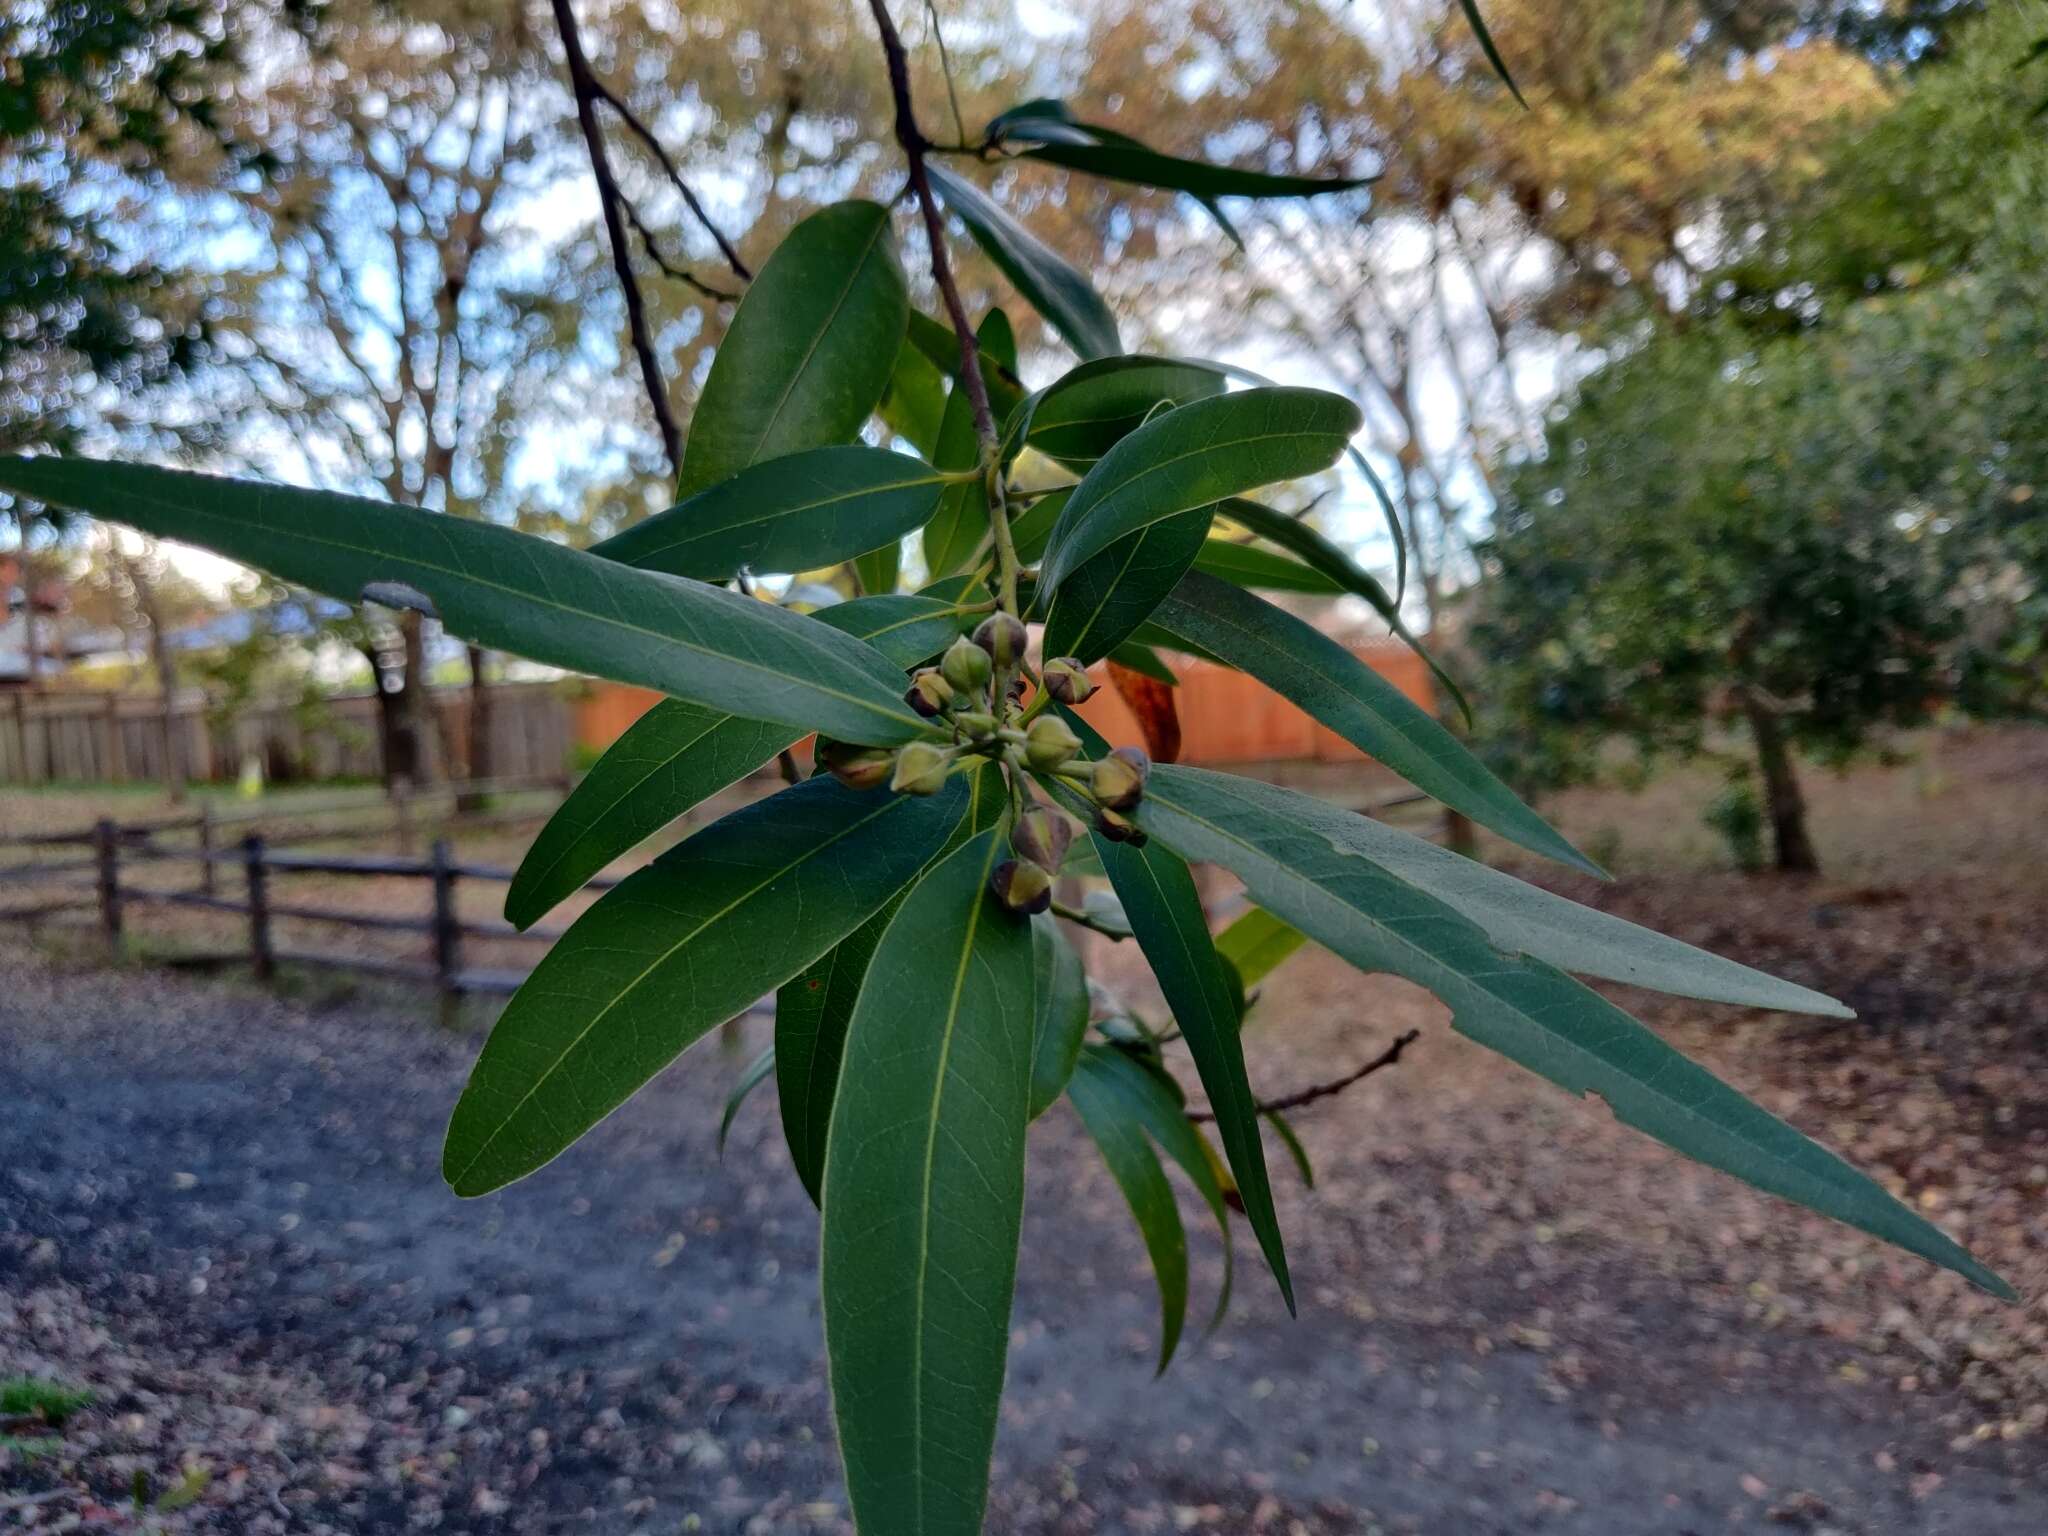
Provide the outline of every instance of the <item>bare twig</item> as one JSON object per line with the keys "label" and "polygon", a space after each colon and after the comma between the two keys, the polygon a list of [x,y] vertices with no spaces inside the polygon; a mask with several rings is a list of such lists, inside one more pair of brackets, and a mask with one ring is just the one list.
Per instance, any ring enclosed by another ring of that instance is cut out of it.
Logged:
{"label": "bare twig", "polygon": [[905,48],[884,0],[868,0],[884,50],[894,103],[896,137],[907,158],[910,187],[916,196],[929,247],[934,275],[961,351],[961,387],[967,391],[978,438],[989,473],[989,512],[997,556],[1003,609],[1014,614],[1017,610],[1018,559],[1001,494],[998,454],[999,439],[974,332],[951,265],[941,216],[926,172],[925,157],[930,145],[916,121]]}
{"label": "bare twig", "polygon": [[[1337,1095],[1365,1078],[1398,1062],[1406,1048],[1419,1038],[1420,1031],[1411,1029],[1396,1037],[1382,1053],[1346,1075],[1273,1100],[1259,1102],[1256,1107],[1260,1114],[1283,1113]],[[1213,1111],[1189,1110],[1187,1119],[1197,1122],[1212,1122],[1215,1118]]]}
{"label": "bare twig", "polygon": [[718,247],[727,265],[742,282],[750,281],[753,275],[732,243],[713,220],[682,174],[680,167],[652,130],[619,95],[601,81],[592,80],[597,97],[613,110],[653,154],[695,218],[701,223]]}
{"label": "bare twig", "polygon": [[655,235],[632,198],[622,198],[622,209],[628,221],[639,235],[646,253],[664,275],[687,286],[705,298],[720,302],[735,302],[741,295],[706,282],[684,267],[668,258],[660,248]]}
{"label": "bare twig", "polygon": [[615,269],[621,283],[626,303],[629,333],[672,472],[681,466],[682,438],[654,348],[639,285],[633,269],[627,233],[620,211],[623,199],[613,175],[594,106],[604,91],[593,75],[583,48],[570,0],[551,0],[575,99],[579,124],[589,153]]}

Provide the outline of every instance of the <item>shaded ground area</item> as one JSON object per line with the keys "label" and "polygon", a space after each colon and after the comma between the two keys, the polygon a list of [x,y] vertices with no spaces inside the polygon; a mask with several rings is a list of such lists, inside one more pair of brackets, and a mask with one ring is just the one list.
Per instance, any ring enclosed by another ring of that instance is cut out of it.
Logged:
{"label": "shaded ground area", "polygon": [[[1232,1317],[1152,1381],[1156,1316],[1141,1252],[1110,1186],[1063,1109],[1038,1127],[993,1532],[1702,1533],[1734,1529],[2032,1536],[2048,1526],[2048,982],[2037,863],[2018,820],[1967,860],[1937,869],[1897,859],[1883,881],[1855,861],[1818,886],[1697,872],[1572,893],[1846,995],[1864,1014],[1848,1025],[1662,1004],[1649,1017],[1687,1049],[1881,1176],[2002,1269],[2030,1299],[2002,1309],[1945,1275],[1691,1167],[1451,1036],[1421,994],[1307,952],[1274,976],[1251,1037],[1255,1078],[1277,1093],[1362,1059],[1411,1022],[1427,1032],[1398,1068],[1300,1119],[1320,1187],[1282,1193],[1304,1314],[1289,1322],[1246,1246]],[[0,1524],[130,1523],[136,1471],[154,1496],[203,1463],[213,1481],[163,1529],[806,1532],[844,1529],[820,1365],[813,1215],[783,1158],[769,1096],[748,1104],[721,1167],[713,1150],[718,1108],[744,1056],[703,1050],[534,1180],[480,1202],[454,1202],[437,1179],[438,1133],[477,1042],[435,1032],[424,1005],[370,993],[279,1001],[234,981],[74,968],[21,948],[0,950],[0,1373],[46,1374],[95,1388],[98,1402],[37,1451],[0,1451]],[[2041,801],[2048,757],[1983,753],[1951,808],[1976,828],[1986,773],[2019,773],[1999,806]],[[1197,1309],[1219,1280],[1218,1248],[1198,1237]],[[1907,789],[1902,803],[1941,812],[1946,798]],[[1108,969],[1143,987],[1124,954]]]}

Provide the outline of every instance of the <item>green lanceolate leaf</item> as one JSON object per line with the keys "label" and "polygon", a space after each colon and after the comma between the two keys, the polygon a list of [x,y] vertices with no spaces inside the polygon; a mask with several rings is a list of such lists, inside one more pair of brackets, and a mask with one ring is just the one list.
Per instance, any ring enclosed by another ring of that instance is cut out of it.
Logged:
{"label": "green lanceolate leaf", "polygon": [[[504,917],[522,929],[531,925],[604,867],[713,794],[746,777],[808,734],[779,725],[748,720],[674,699],[660,700],[611,745],[553,814],[528,849],[508,889]],[[952,604],[931,598],[897,596],[850,601],[819,612],[817,622],[869,643],[893,664],[908,667],[943,649],[971,618]]]}
{"label": "green lanceolate leaf", "polygon": [[1090,1008],[1086,976],[1077,952],[1048,914],[1032,919],[1035,989],[1033,1057],[1029,1114],[1035,1120],[1057,1100],[1072,1075],[1088,1025]]}
{"label": "green lanceolate leaf", "polygon": [[1597,875],[1601,871],[1545,823],[1440,724],[1350,651],[1307,623],[1228,582],[1193,571],[1157,607],[1151,621],[1267,684],[1364,752],[1452,808],[1530,850]]}
{"label": "green lanceolate leaf", "polygon": [[[876,947],[900,904],[900,896],[778,990],[776,1001],[775,1042],[777,1088],[785,1138],[797,1175],[814,1204],[819,1204],[831,1115],[848,1028]],[[1008,795],[999,770],[984,764],[962,776],[968,784],[969,808],[933,861],[997,824],[1008,807]]]}
{"label": "green lanceolate leaf", "polygon": [[906,328],[910,304],[886,209],[869,201],[846,201],[823,208],[796,225],[750,285],[716,354],[691,419],[677,486],[685,498],[716,485],[755,463],[854,438],[885,393]]}
{"label": "green lanceolate leaf", "polygon": [[431,606],[448,630],[462,638],[539,661],[659,690],[701,705],[873,745],[895,745],[929,733],[901,698],[902,676],[871,648],[807,619],[713,587],[625,566],[499,526],[354,497],[133,465],[48,457],[0,459],[0,487],[209,549],[341,600]]}
{"label": "green lanceolate leaf", "polygon": [[1227,382],[1223,374],[1198,363],[1177,359],[1135,355],[1103,358],[1081,364],[1025,402],[1011,418],[1005,432],[1069,468],[1086,471],[1123,438],[1166,409],[1223,393]]}
{"label": "green lanceolate leaf", "polygon": [[728,1096],[722,1113],[716,1141],[718,1155],[722,1159],[730,1131],[738,1112],[750,1095],[773,1073],[775,1066],[775,1048],[771,1045],[762,1050],[748,1064]]}
{"label": "green lanceolate leaf", "polygon": [[1123,351],[1113,315],[1087,278],[1015,220],[981,188],[934,162],[927,162],[928,174],[949,210],[960,219],[981,249],[1024,297],[1083,359],[1119,353]]}
{"label": "green lanceolate leaf", "polygon": [[[966,565],[989,533],[987,493],[982,479],[970,475],[980,460],[980,442],[968,391],[957,383],[948,397],[934,462],[947,470],[971,476],[949,486],[935,506],[924,531],[923,544],[928,570],[935,576],[944,576]],[[984,356],[1014,370],[1016,358],[1014,337],[1006,315],[999,308],[988,313],[976,335]]]}
{"label": "green lanceolate leaf", "polygon": [[1205,542],[1194,563],[1193,569],[1246,588],[1324,595],[1339,595],[1345,589],[1328,576],[1298,560],[1258,546],[1231,540],[1212,537]]}
{"label": "green lanceolate leaf", "polygon": [[1271,387],[1215,396],[1166,411],[1116,443],[1088,472],[1069,499],[1051,541],[1041,573],[1041,584],[1054,591],[1076,570],[1119,540],[1140,533],[1151,525],[1262,486],[1316,473],[1335,463],[1363,421],[1357,408],[1343,397],[1316,390]]}
{"label": "green lanceolate leaf", "polygon": [[1341,856],[1360,858],[1451,907],[1481,928],[1502,951],[1533,957],[1564,970],[1676,995],[1751,1007],[1846,1018],[1853,1013],[1831,998],[1546,891],[1380,822],[1345,811],[1313,797],[1259,781],[1175,765],[1159,765],[1157,784],[1147,792],[1178,813],[1184,804],[1202,807],[1203,816],[1227,815],[1298,838],[1318,838]]}
{"label": "green lanceolate leaf", "polygon": [[1224,1276],[1210,1327],[1222,1320],[1234,1285],[1234,1245],[1222,1162],[1196,1126],[1188,1120],[1178,1090],[1126,1052],[1112,1047],[1091,1044],[1085,1048],[1077,1072],[1086,1071],[1093,1080],[1118,1096],[1125,1115],[1136,1120],[1186,1176],[1206,1204],[1224,1242]]}
{"label": "green lanceolate leaf", "polygon": [[1315,1177],[1312,1163],[1304,1146],[1292,1126],[1283,1115],[1275,1111],[1265,1111],[1264,1118],[1281,1140],[1289,1154],[1305,1187],[1312,1190],[1315,1186]]}
{"label": "green lanceolate leaf", "polygon": [[1127,1113],[1114,1087],[1095,1071],[1084,1068],[1074,1073],[1065,1090],[1090,1138],[1094,1141],[1134,1218],[1149,1257],[1160,1297],[1161,1341],[1157,1372],[1164,1373],[1183,1331],[1188,1293],[1188,1260],[1186,1234],[1173,1191],[1151,1143],[1139,1121]]}
{"label": "green lanceolate leaf", "polygon": [[[1212,519],[1210,509],[1202,507],[1157,522],[1115,543],[1071,574],[1052,603],[1045,630],[1045,654],[1075,657],[1086,663],[1096,661],[1136,634],[1158,604],[1186,574],[1206,541]],[[1050,594],[1040,585],[1036,601],[1042,603]]]}
{"label": "green lanceolate leaf", "polygon": [[900,349],[888,388],[876,411],[892,435],[908,442],[918,455],[931,463],[946,402],[945,371],[933,363],[908,336]]}
{"label": "green lanceolate leaf", "polygon": [[1020,563],[1028,566],[1036,562],[1044,550],[1070,491],[1064,488],[1040,495],[1013,511],[1010,527]]}
{"label": "green lanceolate leaf", "polygon": [[1458,1031],[1575,1093],[1596,1093],[1618,1117],[1686,1155],[1958,1271],[1988,1290],[2009,1297],[2009,1288],[1953,1241],[1835,1156],[1694,1064],[1607,1000],[1540,958],[1506,952],[1483,924],[1340,842],[1291,796],[1286,814],[1218,776],[1167,766],[1156,769],[1135,818],[1152,836],[1191,857],[1220,864],[1242,877],[1252,899],[1363,970],[1393,972],[1429,990],[1449,1006]]}
{"label": "green lanceolate leaf", "polygon": [[986,891],[1003,842],[992,830],[954,852],[915,886],[880,941],[852,1021],[829,1136],[824,1184],[821,1287],[834,1408],[853,1513],[861,1530],[917,1536],[979,1536],[1003,1379],[1021,1218],[1032,1043],[1033,979],[1030,926],[999,908]]}
{"label": "green lanceolate leaf", "polygon": [[592,553],[630,565],[708,581],[728,581],[741,570],[796,572],[829,565],[875,550],[895,547],[904,535],[928,521],[948,487],[948,476],[917,458],[861,445],[820,448],[761,462],[593,547]]}
{"label": "green lanceolate leaf", "polygon": [[1380,583],[1305,522],[1272,508],[1241,498],[1233,498],[1217,509],[1221,515],[1298,556],[1307,565],[1331,579],[1341,590],[1364,598],[1407,646],[1420,656],[1469,722],[1471,713],[1461,689],[1409,629],[1396,602],[1385,591]]}
{"label": "green lanceolate leaf", "polygon": [[483,1194],[540,1168],[613,1110],[704,1033],[748,1008],[878,911],[940,846],[967,809],[968,789],[958,782],[931,799],[852,790],[820,777],[735,812],[697,833],[600,898],[547,954],[499,1018],[452,1116],[444,1149],[444,1174],[458,1195]]}
{"label": "green lanceolate leaf", "polygon": [[1473,32],[1489,64],[1520,105],[1527,109],[1527,103],[1511,75],[1478,8],[1476,0],[1459,0],[1460,9]]}
{"label": "green lanceolate leaf", "polygon": [[[962,362],[957,336],[950,326],[912,309],[907,340],[945,377],[955,379],[959,377]],[[992,412],[1000,424],[1026,393],[1013,361],[985,356],[981,361],[984,378],[990,397]]]}
{"label": "green lanceolate leaf", "polygon": [[1255,986],[1302,946],[1307,939],[1298,929],[1260,908],[1252,907],[1232,922],[1216,939],[1217,952],[1233,967],[1245,988]]}
{"label": "green lanceolate leaf", "polygon": [[[1216,951],[1188,864],[1168,847],[1112,842],[1094,833],[1091,840],[1186,1043],[1216,1116],[1217,1129],[1251,1224],[1291,1313],[1295,1302],[1259,1133],[1257,1106],[1248,1081],[1239,1026],[1239,1004],[1224,963]],[[1064,712],[1092,753],[1102,750],[1101,738],[1070,712]],[[1047,783],[1046,788],[1073,806],[1065,787]]]}

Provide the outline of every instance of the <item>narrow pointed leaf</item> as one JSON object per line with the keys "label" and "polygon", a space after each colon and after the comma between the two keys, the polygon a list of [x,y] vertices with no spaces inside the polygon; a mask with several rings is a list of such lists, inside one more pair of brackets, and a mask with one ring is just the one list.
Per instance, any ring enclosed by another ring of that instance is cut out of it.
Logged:
{"label": "narrow pointed leaf", "polygon": [[1252,544],[1212,537],[1205,542],[1194,563],[1193,569],[1246,588],[1323,595],[1340,595],[1345,589],[1326,574],[1288,556]]}
{"label": "narrow pointed leaf", "polygon": [[677,487],[685,498],[719,483],[758,462],[853,439],[886,391],[906,329],[910,303],[886,208],[858,200],[835,203],[807,217],[790,232],[749,286],[719,347],[692,415]]}
{"label": "narrow pointed leaf", "polygon": [[996,142],[1009,140],[1033,144],[1029,157],[1106,179],[1192,194],[1204,200],[1220,196],[1241,196],[1250,198],[1309,197],[1351,190],[1370,183],[1370,177],[1327,178],[1262,172],[1165,154],[1117,130],[1079,120],[1061,101],[1036,101],[1005,112],[989,124],[989,137]]}
{"label": "narrow pointed leaf", "polygon": [[[957,336],[950,326],[912,308],[907,339],[944,377],[957,379],[962,364]],[[999,358],[982,358],[982,370],[990,395],[992,409],[1000,423],[1027,393],[1012,361],[1007,363]]]}
{"label": "narrow pointed leaf", "polygon": [[1249,897],[1363,970],[1393,972],[1430,991],[1448,1005],[1458,1031],[1576,1094],[1596,1093],[1619,1118],[1690,1157],[1930,1259],[2005,1297],[2011,1290],[1951,1239],[1888,1195],[1881,1187],[1687,1058],[1601,996],[1541,959],[1505,952],[1482,924],[1327,835],[1330,829],[1242,794],[1233,780],[1184,768],[1156,769],[1136,819],[1155,838],[1191,858],[1219,863],[1244,879]]}
{"label": "narrow pointed leaf", "polygon": [[726,581],[742,570],[787,573],[814,569],[897,544],[904,535],[928,521],[948,487],[948,476],[917,458],[861,444],[815,449],[763,461],[594,546],[592,553],[634,566],[709,581]]}
{"label": "narrow pointed leaf", "polygon": [[[949,574],[964,566],[987,536],[989,528],[986,486],[979,478],[959,481],[948,487],[935,506],[922,538],[927,568],[935,577]],[[979,463],[981,449],[969,393],[956,382],[947,399],[934,462],[948,471],[969,472]],[[1016,358],[1014,337],[1006,315],[998,308],[985,317],[976,337],[985,358],[1014,369]]]}
{"label": "narrow pointed leaf", "polygon": [[909,443],[918,455],[931,463],[946,402],[945,371],[933,363],[908,336],[898,355],[888,387],[876,411],[891,433]]}
{"label": "narrow pointed leaf", "polygon": [[1520,105],[1527,109],[1527,103],[1511,75],[1478,8],[1476,0],[1458,0],[1461,11],[1474,34],[1489,64]]}
{"label": "narrow pointed leaf", "polygon": [[1319,838],[1339,854],[1368,860],[1388,874],[1440,900],[1483,929],[1494,944],[1508,953],[1528,955],[1568,971],[1675,995],[1756,1008],[1847,1018],[1854,1014],[1831,998],[1542,889],[1383,823],[1341,809],[1307,795],[1243,777],[1172,765],[1155,769],[1156,792],[1169,807],[1198,803],[1210,809],[1225,805],[1262,826],[1291,828],[1294,836]]}
{"label": "narrow pointed leaf", "polygon": [[997,906],[986,887],[1003,845],[993,830],[952,853],[913,889],[879,943],[851,1024],[828,1143],[823,1196],[821,1287],[834,1409],[854,1519],[862,1530],[921,1536],[979,1536],[1004,1374],[1021,1218],[1031,1060],[1033,983],[1030,926]]}
{"label": "narrow pointed leaf", "polygon": [[1275,1111],[1265,1111],[1264,1118],[1281,1140],[1295,1165],[1305,1187],[1311,1190],[1315,1188],[1315,1177],[1312,1163],[1304,1146],[1292,1126],[1283,1115]]}
{"label": "narrow pointed leaf", "polygon": [[1098,1073],[1085,1067],[1074,1073],[1065,1091],[1128,1205],[1146,1249],[1160,1297],[1161,1341],[1156,1371],[1165,1372],[1183,1331],[1188,1293],[1188,1259],[1186,1233],[1173,1192],[1158,1157],[1140,1122],[1128,1114],[1113,1087]]}
{"label": "narrow pointed leaf", "polygon": [[[527,928],[604,867],[713,794],[746,777],[809,733],[706,710],[678,699],[661,700],[609,747],[545,824],[525,854],[506,893],[505,920]],[[942,650],[973,619],[953,603],[921,596],[896,595],[843,602],[814,615],[816,622],[869,643],[892,663],[908,668]]]}
{"label": "narrow pointed leaf", "polygon": [[1017,290],[1085,360],[1123,351],[1113,314],[1086,277],[1014,219],[980,187],[934,162],[927,162],[927,172],[949,210],[962,221],[978,245]]}
{"label": "narrow pointed leaf", "polygon": [[1078,365],[1026,403],[1007,425],[1005,436],[1017,435],[1024,443],[1070,468],[1086,471],[1118,442],[1163,410],[1223,393],[1227,382],[1223,374],[1198,363],[1172,358],[1135,355],[1102,358]]}
{"label": "narrow pointed leaf", "polygon": [[1217,950],[1235,970],[1244,987],[1249,988],[1256,985],[1299,949],[1307,939],[1298,929],[1260,908],[1252,907],[1231,923],[1216,939]]}
{"label": "narrow pointed leaf", "polygon": [[1316,473],[1334,464],[1363,421],[1357,408],[1343,397],[1317,390],[1272,387],[1216,396],[1168,410],[1120,440],[1088,472],[1067,503],[1048,550],[1040,580],[1050,590],[1117,541],[1141,532],[1155,523],[1270,484]]}
{"label": "narrow pointed leaf", "polygon": [[1151,621],[1267,684],[1352,744],[1436,799],[1525,848],[1596,875],[1602,872],[1530,809],[1437,721],[1347,649],[1302,620],[1226,581],[1193,571],[1157,607]]}
{"label": "narrow pointed leaf", "polygon": [[931,799],[848,790],[829,777],[813,779],[720,819],[630,877],[595,903],[550,950],[498,1019],[452,1115],[444,1149],[443,1173],[458,1195],[480,1195],[535,1171],[595,1125],[702,1035],[751,1006],[879,910],[940,845],[967,809],[967,789],[958,782]]}
{"label": "narrow pointed leaf", "polygon": [[704,706],[878,745],[895,745],[929,733],[901,698],[901,674],[869,646],[774,606],[680,578],[645,572],[502,527],[360,498],[148,467],[69,458],[0,458],[0,487],[209,549],[343,601],[369,600],[431,606],[452,635],[550,664],[650,687]]}
{"label": "narrow pointed leaf", "polygon": [[1029,1115],[1036,1120],[1058,1099],[1073,1074],[1087,1028],[1090,1008],[1086,977],[1079,956],[1049,914],[1033,918],[1035,998],[1032,1077]]}
{"label": "narrow pointed leaf", "polygon": [[722,1160],[731,1129],[738,1112],[750,1095],[773,1074],[775,1063],[775,1051],[772,1044],[759,1052],[749,1063],[729,1094],[722,1113],[716,1141],[717,1152]]}
{"label": "narrow pointed leaf", "polygon": [[[1052,603],[1045,630],[1045,654],[1073,656],[1088,664],[1098,660],[1135,635],[1161,601],[1187,573],[1204,544],[1213,517],[1209,508],[1202,507],[1157,522],[1115,543],[1072,573]],[[1041,584],[1037,601],[1043,602],[1050,593]]]}
{"label": "narrow pointed leaf", "polygon": [[1013,511],[1010,527],[1020,562],[1027,566],[1035,563],[1042,554],[1070,491],[1063,488],[1042,495]]}

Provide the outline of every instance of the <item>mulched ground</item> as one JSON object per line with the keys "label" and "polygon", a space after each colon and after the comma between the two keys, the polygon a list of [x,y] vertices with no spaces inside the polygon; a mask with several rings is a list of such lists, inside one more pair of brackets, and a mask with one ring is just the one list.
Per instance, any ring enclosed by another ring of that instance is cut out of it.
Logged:
{"label": "mulched ground", "polygon": [[[1845,996],[1862,1016],[1844,1024],[1664,1003],[1646,1015],[1686,1049],[1891,1183],[2013,1280],[2029,1300],[2004,1308],[1925,1266],[1691,1166],[1452,1036],[1421,994],[1307,951],[1274,977],[1250,1038],[1260,1087],[1279,1093],[1362,1059],[1411,1022],[1426,1032],[1400,1065],[1298,1121],[1320,1173],[1315,1192],[1279,1175],[1303,1315],[1290,1323],[1245,1248],[1232,1317],[1152,1381],[1155,1315],[1142,1255],[1111,1188],[1063,1110],[1034,1132],[1032,1193],[990,1530],[998,1532],[1697,1533],[1735,1529],[2037,1536],[2048,1520],[2048,944],[2021,825],[2048,785],[2048,757],[2002,742],[1899,805],[2022,807],[2005,831],[1949,865],[1860,851],[1818,885],[1695,871],[1571,893]],[[235,981],[91,970],[20,948],[0,949],[0,1369],[89,1385],[97,1402],[39,1449],[0,1452],[0,1526],[137,1528],[136,1473],[153,1499],[201,1466],[211,1478],[191,1505],[147,1520],[165,1531],[843,1531],[818,1354],[814,1216],[784,1162],[768,1095],[744,1110],[722,1166],[712,1151],[718,1104],[744,1056],[703,1049],[550,1169],[498,1197],[457,1203],[437,1181],[438,1135],[476,1041],[436,1032],[419,1004],[375,993],[281,1002]],[[1215,1292],[1219,1250],[1197,1238],[1197,1309]],[[1862,797],[1896,820],[1891,777]],[[1571,817],[1624,815],[1604,800],[1564,808]],[[1123,954],[1108,969],[1142,990]]]}

